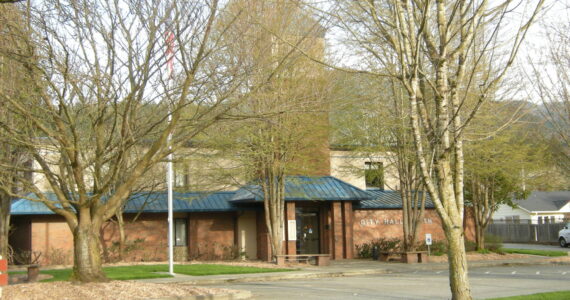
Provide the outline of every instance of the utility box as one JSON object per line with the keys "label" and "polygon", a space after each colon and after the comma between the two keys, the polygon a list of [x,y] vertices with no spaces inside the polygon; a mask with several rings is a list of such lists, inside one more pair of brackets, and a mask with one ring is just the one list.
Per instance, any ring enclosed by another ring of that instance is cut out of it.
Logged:
{"label": "utility box", "polygon": [[6,286],[8,283],[7,262],[8,261],[1,256],[0,257],[0,286]]}

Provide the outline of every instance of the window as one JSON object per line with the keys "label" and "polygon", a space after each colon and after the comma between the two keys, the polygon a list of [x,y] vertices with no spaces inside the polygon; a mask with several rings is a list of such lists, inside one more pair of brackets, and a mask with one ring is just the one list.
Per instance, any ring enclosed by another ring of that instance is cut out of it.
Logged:
{"label": "window", "polygon": [[384,168],[382,162],[365,162],[365,178],[366,188],[377,188],[384,189]]}
{"label": "window", "polygon": [[189,183],[189,179],[188,168],[185,164],[175,169],[174,176],[174,186],[178,188],[183,188],[188,187]]}
{"label": "window", "polygon": [[187,244],[187,219],[177,218],[176,220],[175,218],[174,228],[175,246],[186,246]]}

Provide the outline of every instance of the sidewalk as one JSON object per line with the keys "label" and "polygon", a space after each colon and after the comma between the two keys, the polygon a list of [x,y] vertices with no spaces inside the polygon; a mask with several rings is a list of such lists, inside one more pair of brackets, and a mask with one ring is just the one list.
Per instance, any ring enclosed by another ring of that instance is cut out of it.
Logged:
{"label": "sidewalk", "polygon": [[[200,276],[178,275],[174,277],[137,280],[142,282],[157,283],[178,283],[196,285],[209,285],[229,283],[257,282],[287,280],[318,278],[326,278],[378,274],[405,273],[417,271],[436,270],[445,270],[449,267],[447,263],[407,264],[396,262],[382,262],[371,260],[366,260],[355,259],[347,260],[331,261],[331,265],[318,267],[312,265],[308,266],[303,264],[292,266],[300,268],[298,271],[267,273]],[[531,257],[533,258],[502,260],[476,261],[469,262],[469,267],[482,267],[506,265],[527,265],[548,264],[552,263],[543,257]]]}

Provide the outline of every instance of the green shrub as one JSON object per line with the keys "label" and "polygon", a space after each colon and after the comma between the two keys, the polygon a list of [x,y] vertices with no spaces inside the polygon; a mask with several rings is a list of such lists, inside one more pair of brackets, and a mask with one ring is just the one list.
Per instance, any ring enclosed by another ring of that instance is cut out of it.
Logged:
{"label": "green shrub", "polygon": [[378,251],[398,251],[400,250],[402,245],[402,241],[400,239],[396,238],[390,239],[380,238],[372,242],[373,246],[377,247]]}
{"label": "green shrub", "polygon": [[481,249],[476,251],[481,254],[488,254],[492,252],[487,249]]}
{"label": "green shrub", "polygon": [[430,247],[430,254],[436,256],[440,256],[446,254],[448,249],[447,242],[443,240],[439,241],[440,240],[434,240],[433,239],[432,244]]}
{"label": "green shrub", "polygon": [[370,243],[365,243],[363,244],[358,244],[356,245],[357,257],[362,258],[371,258],[372,256],[372,244]]}
{"label": "green shrub", "polygon": [[397,238],[392,239],[380,238],[371,241],[371,242],[356,245],[357,254],[359,258],[372,258],[373,254],[373,250],[376,246],[377,251],[382,252],[386,251],[395,252],[401,250],[402,241]]}
{"label": "green shrub", "polygon": [[476,251],[477,249],[477,245],[475,241],[465,239],[464,245],[465,243],[465,249],[467,252]]}

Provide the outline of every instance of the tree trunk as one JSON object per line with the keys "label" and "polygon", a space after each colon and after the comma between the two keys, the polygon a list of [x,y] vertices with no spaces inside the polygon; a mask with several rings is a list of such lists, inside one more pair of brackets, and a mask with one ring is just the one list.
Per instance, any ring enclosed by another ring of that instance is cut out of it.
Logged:
{"label": "tree trunk", "polygon": [[73,230],[74,246],[74,262],[73,271],[71,277],[71,281],[82,282],[104,282],[108,280],[102,269],[101,252],[101,245],[99,233],[99,228],[95,228],[91,222],[83,222]]}
{"label": "tree trunk", "polygon": [[284,179],[283,175],[276,176],[272,166],[266,169],[266,174],[272,174],[264,179],[262,185],[264,193],[264,207],[266,224],[270,241],[272,256],[283,254],[283,242],[284,220]]}
{"label": "tree trunk", "polygon": [[125,225],[123,217],[123,213],[122,208],[116,215],[117,219],[117,223],[119,232],[119,246],[118,253],[120,262],[121,260],[122,262],[125,256],[126,240],[126,236],[124,227]]}
{"label": "tree trunk", "polygon": [[481,250],[485,249],[485,245],[484,234],[485,228],[481,228],[483,227],[480,225],[478,227],[477,225],[475,229],[476,231],[476,237],[475,235],[476,241],[476,250]]}
{"label": "tree trunk", "polygon": [[8,244],[10,225],[10,205],[11,200],[9,196],[1,192],[0,197],[0,255],[7,260],[8,256],[8,250],[9,244]]}
{"label": "tree trunk", "polygon": [[470,285],[467,277],[468,269],[464,241],[464,230],[460,223],[460,225],[445,226],[447,227],[445,231],[448,244],[448,254],[450,278],[450,286],[453,300],[466,300],[471,299]]}

